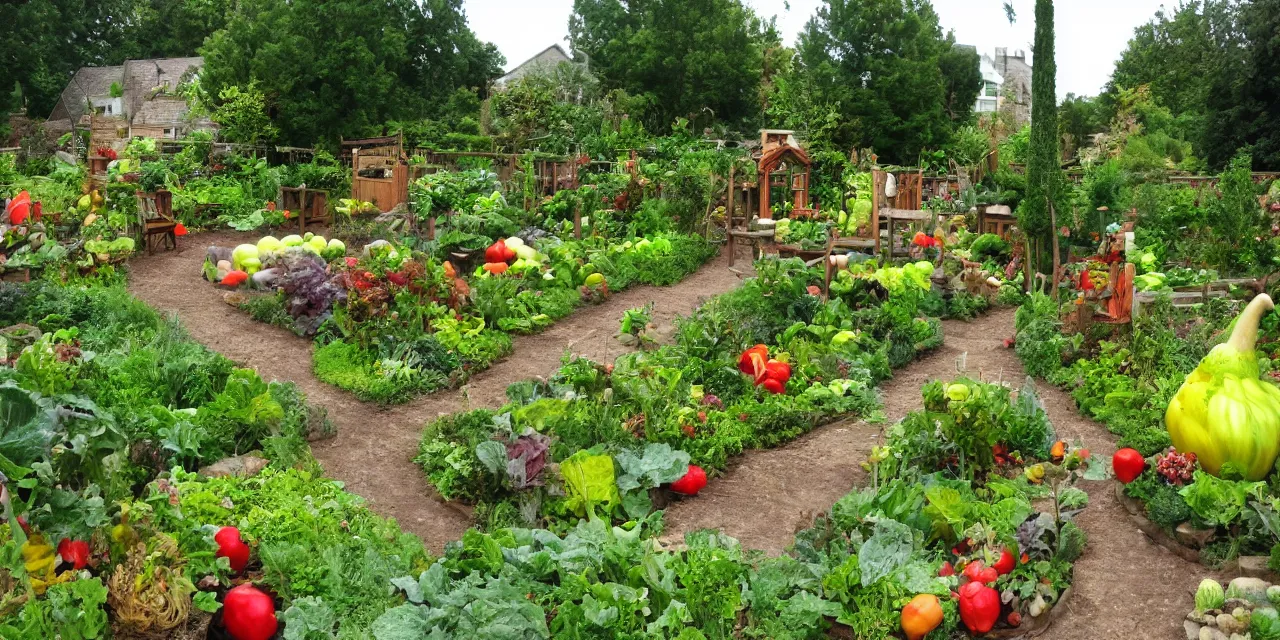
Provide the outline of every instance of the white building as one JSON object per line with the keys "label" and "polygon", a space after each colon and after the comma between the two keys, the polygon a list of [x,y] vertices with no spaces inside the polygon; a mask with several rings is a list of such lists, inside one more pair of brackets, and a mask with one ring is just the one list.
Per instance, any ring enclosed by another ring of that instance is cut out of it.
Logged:
{"label": "white building", "polygon": [[1003,101],[1002,87],[1004,83],[1004,79],[987,56],[982,56],[980,60],[980,71],[982,78],[982,84],[973,110],[978,113],[993,113],[998,111]]}

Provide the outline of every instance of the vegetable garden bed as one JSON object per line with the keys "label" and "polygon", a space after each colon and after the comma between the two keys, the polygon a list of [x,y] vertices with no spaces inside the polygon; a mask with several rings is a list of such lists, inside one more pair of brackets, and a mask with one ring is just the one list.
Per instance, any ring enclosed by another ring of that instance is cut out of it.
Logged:
{"label": "vegetable garden bed", "polygon": [[[547,526],[586,515],[589,504],[622,521],[652,510],[651,491],[684,477],[691,464],[713,475],[744,449],[775,447],[839,415],[867,413],[877,405],[874,384],[941,341],[939,323],[918,316],[917,305],[929,283],[909,268],[865,266],[843,295],[824,303],[813,289],[823,275],[794,260],[757,262],[758,275],[733,292],[714,298],[688,319],[678,322],[675,344],[624,356],[609,365],[574,359],[545,383],[518,383],[507,390],[511,403],[498,410],[475,410],[443,418],[427,427],[419,460],[443,498],[481,504],[476,514],[481,524],[492,527],[513,523]],[[599,486],[563,481],[570,471],[600,475]],[[744,344],[760,352],[758,366],[742,353]]]}
{"label": "vegetable garden bed", "polygon": [[[485,369],[511,352],[510,333],[535,333],[573,312],[579,305],[600,301],[635,284],[669,285],[686,277],[715,254],[715,247],[698,236],[663,234],[618,243],[599,240],[567,241],[536,236],[520,249],[529,253],[501,274],[480,270],[466,279],[458,272],[463,266],[402,245],[380,242],[367,245],[357,256],[343,256],[345,247],[328,244],[323,252],[298,235],[283,239],[291,245],[281,247],[273,237],[237,248],[244,256],[254,249],[253,277],[241,279],[274,294],[247,298],[239,304],[253,317],[316,338],[314,365],[317,378],[356,393],[363,400],[400,403],[418,394],[461,384],[468,376]],[[205,265],[207,279],[225,282],[225,268],[243,266],[226,248],[212,252]]]}
{"label": "vegetable garden bed", "polygon": [[[1134,321],[1132,332],[1100,340],[1094,335],[1063,336],[1057,319],[1058,305],[1038,294],[1019,310],[1017,346],[1027,368],[1070,390],[1081,412],[1102,422],[1119,437],[1127,471],[1124,476],[1123,501],[1138,526],[1154,540],[1187,560],[1258,573],[1280,569],[1280,523],[1277,519],[1270,436],[1256,436],[1269,428],[1271,399],[1280,394],[1271,392],[1279,324],[1275,313],[1241,313],[1245,302],[1230,296],[1215,298],[1193,309],[1177,308],[1168,297],[1161,297]],[[1221,407],[1243,401],[1234,398],[1249,398],[1230,423],[1235,430],[1208,438],[1194,435],[1222,424]],[[1210,399],[1219,394],[1228,405]]]}
{"label": "vegetable garden bed", "polygon": [[510,333],[533,333],[544,329],[582,304],[597,302],[637,284],[670,285],[685,278],[717,253],[716,246],[701,236],[677,232],[672,220],[600,210],[587,221],[586,237],[577,240],[563,216],[573,199],[595,195],[595,186],[567,192],[531,212],[508,206],[493,173],[476,171],[429,174],[414,184],[415,207],[424,215],[434,211],[447,211],[435,239],[391,234],[392,240],[376,240],[349,257],[344,244],[307,236],[265,237],[253,245],[213,250],[204,268],[206,279],[275,293],[244,300],[241,305],[256,319],[283,326],[316,339],[314,370],[319,379],[353,392],[363,400],[399,404],[418,394],[461,384],[471,374],[485,369],[511,352]]}

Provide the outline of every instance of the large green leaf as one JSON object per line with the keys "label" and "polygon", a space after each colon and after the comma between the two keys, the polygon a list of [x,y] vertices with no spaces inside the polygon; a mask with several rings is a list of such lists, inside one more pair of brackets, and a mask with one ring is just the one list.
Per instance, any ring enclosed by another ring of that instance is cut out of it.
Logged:
{"label": "large green leaf", "polygon": [[57,420],[54,409],[37,401],[37,397],[11,383],[0,386],[0,454],[11,463],[25,467],[43,459],[50,451],[54,437]]}

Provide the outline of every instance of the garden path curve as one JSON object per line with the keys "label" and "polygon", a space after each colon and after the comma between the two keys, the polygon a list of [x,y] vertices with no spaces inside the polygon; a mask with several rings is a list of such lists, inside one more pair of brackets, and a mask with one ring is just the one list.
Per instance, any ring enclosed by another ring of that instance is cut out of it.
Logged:
{"label": "garden path curve", "polygon": [[[1014,350],[1003,347],[1003,339],[1013,334],[1013,309],[995,310],[971,322],[945,321],[943,346],[899,371],[882,386],[887,421],[875,425],[862,421],[845,421],[823,426],[778,449],[750,451],[736,459],[723,477],[713,479],[697,499],[676,502],[666,510],[666,542],[678,542],[685,532],[701,528],[718,528],[739,539],[745,546],[779,555],[792,543],[795,532],[810,525],[815,515],[822,512],[852,488],[867,482],[861,466],[872,446],[880,442],[883,428],[921,406],[920,387],[930,379],[948,379],[960,373],[990,381],[1004,380],[1019,388],[1026,377]],[[1215,574],[1199,564],[1189,563],[1154,543],[1134,526],[1123,506],[1115,498],[1113,481],[1081,483],[1090,496],[1090,504],[1078,521],[1088,535],[1087,551],[1075,566],[1075,586],[1066,610],[1041,637],[1058,640],[1183,639],[1182,617],[1194,607],[1193,592],[1201,579]],[[1097,455],[1111,457],[1116,441],[1104,426],[1080,415],[1070,395],[1040,380],[1036,385],[1058,435],[1069,442],[1079,438]]]}
{"label": "garden path curve", "polygon": [[233,246],[256,241],[260,234],[228,232],[208,232],[183,238],[178,250],[135,258],[130,263],[129,289],[134,295],[164,313],[175,313],[187,331],[197,340],[239,364],[255,368],[264,379],[295,382],[312,403],[325,409],[338,430],[334,438],[311,445],[327,476],[344,482],[347,489],[365,498],[376,512],[396,519],[404,529],[420,536],[431,551],[439,553],[446,543],[458,539],[473,522],[467,509],[441,502],[412,458],[416,456],[423,426],[436,417],[463,409],[501,405],[507,384],[555,372],[565,351],[607,363],[628,350],[612,338],[623,310],[655,302],[654,320],[662,331],[676,315],[689,315],[705,298],[734,289],[750,267],[748,263],[731,272],[726,253],[670,288],[638,286],[613,296],[603,304],[583,308],[539,334],[515,337],[513,355],[471,378],[463,388],[426,395],[402,405],[388,407],[362,402],[350,393],[317,380],[312,373],[312,342],[283,329],[259,323],[223,301],[223,293],[202,279],[201,270],[207,245]]}

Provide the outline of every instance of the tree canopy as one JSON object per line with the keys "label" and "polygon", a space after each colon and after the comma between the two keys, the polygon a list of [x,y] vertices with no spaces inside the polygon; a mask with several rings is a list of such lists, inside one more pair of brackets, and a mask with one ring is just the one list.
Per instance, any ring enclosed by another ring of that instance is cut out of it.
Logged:
{"label": "tree canopy", "polygon": [[621,89],[642,100],[644,123],[653,131],[667,131],[678,117],[697,123],[717,122],[740,123],[758,118],[761,109],[759,99],[765,48],[779,46],[779,37],[772,23],[764,22],[738,0],[575,0],[569,26],[570,42],[575,52],[586,54],[591,71],[599,76],[607,89]]}
{"label": "tree canopy", "polygon": [[202,81],[208,95],[217,95],[226,87],[256,82],[274,108],[274,119],[285,142],[306,144],[359,134],[393,119],[419,117],[441,106],[456,87],[474,87],[481,90],[500,73],[503,60],[492,44],[481,43],[467,27],[460,0],[391,0],[383,3],[360,0],[241,0],[224,28],[213,35],[199,51],[206,58]]}
{"label": "tree canopy", "polygon": [[1280,83],[1276,58],[1280,51],[1275,35],[1280,29],[1280,0],[1256,0],[1241,3],[1228,0],[1191,0],[1179,3],[1171,13],[1159,10],[1151,21],[1137,28],[1119,61],[1103,99],[1111,114],[1117,113],[1122,92],[1146,88],[1155,104],[1168,110],[1179,138],[1192,142],[1195,149],[1212,167],[1222,167],[1244,146],[1252,146],[1254,164],[1261,168],[1280,168]]}
{"label": "tree canopy", "polygon": [[803,97],[784,97],[787,102],[804,105],[824,105],[839,118],[831,139],[838,148],[871,147],[891,162],[914,163],[922,150],[945,146],[957,126],[969,118],[980,86],[979,57],[972,48],[956,48],[953,35],[943,33],[931,4],[925,0],[827,0],[801,32],[798,45],[798,60],[785,87],[808,94]]}

